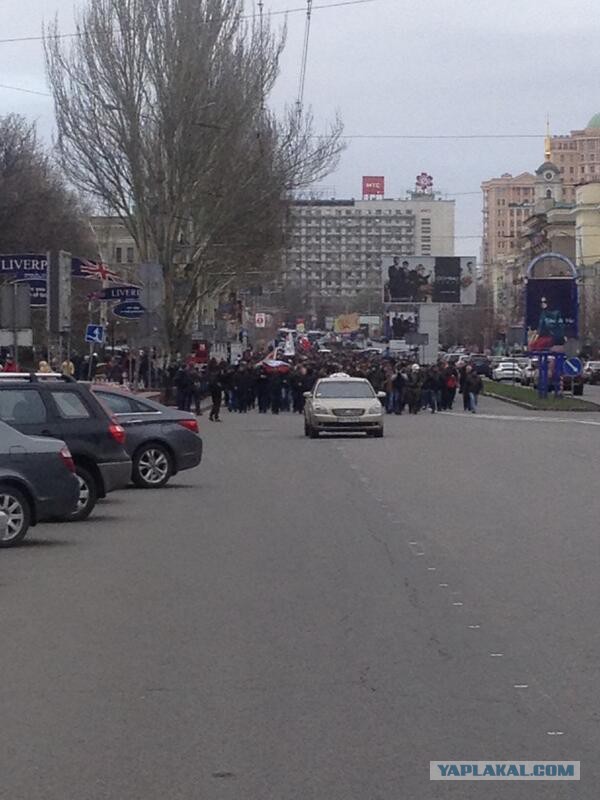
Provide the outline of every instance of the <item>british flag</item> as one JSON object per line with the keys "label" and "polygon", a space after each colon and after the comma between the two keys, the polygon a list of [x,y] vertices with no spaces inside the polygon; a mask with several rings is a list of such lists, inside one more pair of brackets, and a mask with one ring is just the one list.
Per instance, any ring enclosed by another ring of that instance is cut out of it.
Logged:
{"label": "british flag", "polygon": [[88,278],[110,282],[121,282],[122,278],[105,264],[101,262],[94,262],[84,259],[74,258],[72,264],[72,273],[74,277]]}

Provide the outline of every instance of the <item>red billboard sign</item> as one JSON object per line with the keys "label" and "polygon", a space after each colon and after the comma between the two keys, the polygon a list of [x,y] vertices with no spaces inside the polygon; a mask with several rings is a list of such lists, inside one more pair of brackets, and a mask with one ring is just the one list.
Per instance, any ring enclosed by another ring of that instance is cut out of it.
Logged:
{"label": "red billboard sign", "polygon": [[385,180],[384,176],[363,176],[362,181],[362,192],[363,196],[384,196],[384,190]]}

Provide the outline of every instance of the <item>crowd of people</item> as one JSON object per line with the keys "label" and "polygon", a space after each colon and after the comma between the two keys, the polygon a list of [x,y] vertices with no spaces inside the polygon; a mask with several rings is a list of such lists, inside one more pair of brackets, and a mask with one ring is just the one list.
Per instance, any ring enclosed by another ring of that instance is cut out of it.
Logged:
{"label": "crowd of people", "polygon": [[414,415],[425,409],[434,413],[453,409],[457,394],[462,395],[463,410],[476,413],[478,395],[483,391],[483,383],[473,366],[465,361],[455,365],[443,362],[423,367],[408,360],[374,354],[367,355],[341,351],[324,354],[318,352],[291,357],[276,366],[262,354],[247,354],[235,365],[213,359],[203,367],[190,363],[179,362],[171,379],[178,409],[200,411],[201,398],[210,394],[212,404],[209,420],[221,422],[221,407],[226,407],[229,412],[242,414],[256,408],[260,414],[289,412],[302,414],[304,410],[304,393],[311,390],[318,379],[342,372],[352,377],[361,377],[369,380],[375,391],[385,391],[384,403],[387,413],[399,415],[406,411]]}

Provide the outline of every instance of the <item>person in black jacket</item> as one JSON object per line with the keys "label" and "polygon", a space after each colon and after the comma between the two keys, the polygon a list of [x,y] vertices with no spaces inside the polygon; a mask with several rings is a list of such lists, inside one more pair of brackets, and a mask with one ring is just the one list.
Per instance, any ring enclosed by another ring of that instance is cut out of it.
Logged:
{"label": "person in black jacket", "polygon": [[220,412],[223,388],[220,372],[215,369],[209,373],[209,390],[211,397],[212,405],[209,417],[210,422],[211,421],[221,422],[220,417]]}

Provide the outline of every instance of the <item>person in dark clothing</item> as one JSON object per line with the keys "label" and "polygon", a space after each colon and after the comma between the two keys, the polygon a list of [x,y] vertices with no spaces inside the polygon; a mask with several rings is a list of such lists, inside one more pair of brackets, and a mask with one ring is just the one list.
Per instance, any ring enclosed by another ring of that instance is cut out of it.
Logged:
{"label": "person in dark clothing", "polygon": [[468,408],[464,409],[476,414],[478,398],[483,389],[483,383],[480,375],[475,370],[470,367],[467,367],[467,373],[465,379],[463,393],[467,396]]}
{"label": "person in dark clothing", "polygon": [[447,365],[443,373],[442,402],[442,408],[445,410],[452,410],[458,385],[458,374],[456,368],[451,365]]}
{"label": "person in dark clothing", "polygon": [[259,413],[264,414],[268,411],[270,400],[270,381],[268,376],[263,367],[260,368],[256,383],[256,394]]}
{"label": "person in dark clothing", "polygon": [[415,364],[412,366],[406,382],[406,400],[411,414],[417,414],[421,407],[421,400],[422,384],[419,366]]}
{"label": "person in dark clothing", "polygon": [[188,403],[191,396],[192,386],[191,376],[188,370],[182,365],[180,365],[174,378],[173,383],[176,389],[176,402],[178,409],[183,411],[188,410]]}
{"label": "person in dark clothing", "polygon": [[201,407],[202,391],[202,377],[198,369],[194,369],[191,375],[192,386],[191,389],[192,398],[194,403],[195,413],[198,416],[202,415]]}
{"label": "person in dark clothing", "polygon": [[223,388],[219,371],[215,370],[209,374],[209,390],[211,397],[212,404],[209,419],[211,421],[221,422],[220,417],[220,412]]}
{"label": "person in dark clothing", "polygon": [[281,382],[281,376],[275,372],[270,379],[270,388],[271,410],[273,414],[279,414],[281,405],[281,397],[282,393]]}

